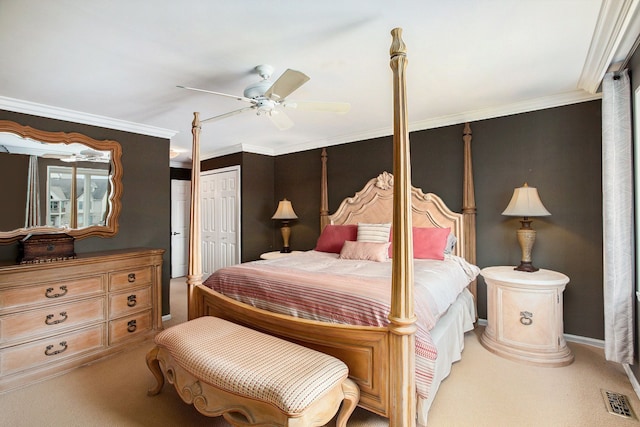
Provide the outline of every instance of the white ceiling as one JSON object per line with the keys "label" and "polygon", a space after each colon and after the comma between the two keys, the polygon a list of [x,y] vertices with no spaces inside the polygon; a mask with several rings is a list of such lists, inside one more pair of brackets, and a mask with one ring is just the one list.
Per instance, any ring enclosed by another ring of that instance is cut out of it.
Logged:
{"label": "white ceiling", "polygon": [[293,100],[350,102],[351,110],[345,114],[286,110],[296,126],[280,132],[266,117],[247,113],[202,125],[202,158],[241,151],[274,155],[392,134],[392,94],[389,62],[390,30],[401,26],[408,51],[407,86],[410,130],[417,130],[596,99],[599,82],[610,64],[624,61],[638,36],[638,0],[330,0],[310,2],[295,0],[245,1],[201,0],[1,0],[0,5],[0,50],[4,55],[0,70],[0,109],[30,113],[170,138],[172,148],[186,153],[174,160],[189,162],[193,111],[200,111],[202,119],[245,107],[244,101],[177,88],[178,84],[237,95],[260,78],[252,70],[259,63],[274,66],[274,79],[289,67],[306,73],[312,79],[288,97]]}

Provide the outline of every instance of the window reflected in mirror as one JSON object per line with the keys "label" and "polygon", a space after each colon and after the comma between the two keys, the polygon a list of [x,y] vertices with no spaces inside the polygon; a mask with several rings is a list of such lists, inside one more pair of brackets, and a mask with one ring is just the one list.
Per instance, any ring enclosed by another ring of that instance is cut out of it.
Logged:
{"label": "window reflected in mirror", "polygon": [[49,132],[35,129],[12,122],[0,120],[0,190],[4,199],[3,213],[0,217],[0,243],[9,243],[31,233],[65,233],[77,238],[92,236],[108,237],[117,234],[122,184],[121,146],[116,141],[104,140],[95,140],[79,133]]}
{"label": "window reflected in mirror", "polygon": [[97,169],[56,166],[49,166],[47,176],[47,192],[49,202],[47,206],[46,225],[56,227],[66,227],[71,228],[86,227],[94,225],[105,225],[108,206],[108,197],[109,182],[108,169]]}

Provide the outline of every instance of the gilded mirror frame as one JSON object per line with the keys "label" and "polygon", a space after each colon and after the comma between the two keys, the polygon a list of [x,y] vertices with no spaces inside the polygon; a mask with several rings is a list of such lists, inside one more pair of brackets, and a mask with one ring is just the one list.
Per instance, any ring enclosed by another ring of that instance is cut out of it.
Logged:
{"label": "gilded mirror frame", "polygon": [[118,221],[121,208],[121,198],[123,189],[122,182],[123,167],[121,162],[122,150],[120,144],[112,140],[97,140],[76,132],[69,133],[44,131],[10,121],[0,119],[0,132],[6,132],[14,134],[20,137],[48,143],[61,144],[81,143],[93,149],[101,151],[109,151],[111,155],[111,170],[109,176],[109,182],[111,189],[108,200],[108,213],[106,217],[105,225],[96,225],[80,228],[65,228],[48,226],[26,227],[8,231],[0,231],[0,244],[4,244],[14,242],[29,234],[58,233],[64,233],[78,239],[94,236],[103,237],[112,237],[118,233]]}

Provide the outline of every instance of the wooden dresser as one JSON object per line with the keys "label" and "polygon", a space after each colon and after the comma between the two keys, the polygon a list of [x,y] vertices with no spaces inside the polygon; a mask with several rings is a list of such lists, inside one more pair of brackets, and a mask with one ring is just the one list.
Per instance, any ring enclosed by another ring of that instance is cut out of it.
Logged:
{"label": "wooden dresser", "polygon": [[147,249],[129,249],[125,250],[82,254],[76,259],[36,264],[8,265],[0,266],[0,392],[5,391],[53,376],[121,350],[126,347],[152,337],[161,327],[161,281],[163,250]]}

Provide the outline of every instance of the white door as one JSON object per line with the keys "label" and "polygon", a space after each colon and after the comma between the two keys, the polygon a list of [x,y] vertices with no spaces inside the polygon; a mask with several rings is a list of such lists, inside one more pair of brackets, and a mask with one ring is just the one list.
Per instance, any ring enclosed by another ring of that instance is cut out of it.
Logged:
{"label": "white door", "polygon": [[240,166],[219,169],[202,173],[200,182],[202,217],[202,273],[205,278],[219,268],[239,263],[240,258],[240,234],[239,230],[240,218]]}
{"label": "white door", "polygon": [[190,188],[191,182],[183,180],[171,180],[171,277],[173,278],[186,276],[188,264],[188,244],[190,215]]}

